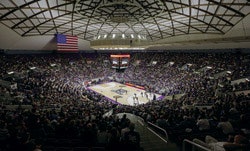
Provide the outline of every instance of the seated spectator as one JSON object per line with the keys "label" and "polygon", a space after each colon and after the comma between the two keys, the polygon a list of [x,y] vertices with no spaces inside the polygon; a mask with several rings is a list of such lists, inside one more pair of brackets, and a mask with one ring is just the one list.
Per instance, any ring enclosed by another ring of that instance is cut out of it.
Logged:
{"label": "seated spectator", "polygon": [[186,128],[193,129],[194,128],[196,124],[194,119],[190,117],[186,116],[185,117],[184,115],[183,120],[179,125],[178,128],[183,129],[188,129]]}
{"label": "seated spectator", "polygon": [[25,151],[33,151],[35,149],[35,145],[34,140],[33,141],[30,137],[30,134],[28,133],[26,133],[22,135],[20,141],[20,148],[18,149]]}
{"label": "seated spectator", "polygon": [[163,119],[165,118],[161,115],[156,121],[156,124],[160,127],[165,129],[167,127],[167,123],[166,119]]}
{"label": "seated spectator", "polygon": [[226,117],[221,117],[220,121],[217,126],[217,128],[218,128],[224,133],[222,134],[228,135],[229,134],[233,134],[234,133],[234,129],[232,125],[227,119]]}
{"label": "seated spectator", "polygon": [[97,133],[97,141],[98,145],[105,146],[108,144],[108,137],[109,137],[108,133],[106,129],[106,126],[104,125],[100,125],[99,127],[99,131]]}
{"label": "seated spectator", "polygon": [[134,123],[130,123],[129,128],[130,130],[129,131],[125,133],[125,139],[124,141],[126,145],[127,150],[132,151],[138,151],[140,148],[140,135],[139,133],[135,131],[135,125]]}
{"label": "seated spectator", "polygon": [[10,136],[9,131],[7,128],[7,124],[1,121],[0,122],[0,150],[6,148],[7,147],[6,144]]}
{"label": "seated spectator", "polygon": [[35,149],[32,151],[42,151],[42,145],[41,140],[36,140],[35,143]]}
{"label": "seated spectator", "polygon": [[109,137],[107,149],[109,151],[115,151],[120,150],[120,146],[119,146],[120,144],[119,139],[120,141],[120,136],[118,131],[116,127],[112,127],[109,133],[110,134]]}
{"label": "seated spectator", "polygon": [[246,147],[249,143],[249,141],[244,136],[240,135],[234,135],[236,136],[229,135],[228,140],[226,141],[219,141],[216,139],[208,135],[208,136],[205,137],[205,142],[202,141],[198,139],[194,139],[193,141],[198,144],[205,147],[210,149],[213,150],[220,151],[224,151],[232,149],[238,149]]}
{"label": "seated spectator", "polygon": [[125,123],[125,128],[121,129],[121,140],[122,142],[125,138],[125,133],[129,132],[130,131],[129,127],[130,125],[130,121],[128,118]]}
{"label": "seated spectator", "polygon": [[250,130],[250,126],[249,115],[245,114],[241,114],[243,115],[240,115],[240,118],[237,124],[238,124],[238,128],[243,129]]}
{"label": "seated spectator", "polygon": [[226,151],[239,150],[249,150],[249,140],[247,140],[247,138],[241,135],[236,135],[234,138],[234,142],[232,143],[226,143],[222,146],[224,147]]}
{"label": "seated spectator", "polygon": [[97,133],[96,128],[94,123],[88,123],[86,126],[84,133],[84,138],[85,136],[84,140],[85,142],[88,146],[90,148],[94,146],[96,142],[97,137]]}
{"label": "seated spectator", "polygon": [[210,125],[209,120],[204,116],[206,115],[202,114],[201,117],[197,122],[198,129],[201,131],[208,130],[210,129]]}

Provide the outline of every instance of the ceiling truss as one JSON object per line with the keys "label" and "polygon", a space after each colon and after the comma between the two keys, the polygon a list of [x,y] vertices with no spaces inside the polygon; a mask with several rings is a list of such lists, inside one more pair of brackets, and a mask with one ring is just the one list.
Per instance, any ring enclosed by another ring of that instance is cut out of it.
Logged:
{"label": "ceiling truss", "polygon": [[101,34],[145,34],[149,40],[154,41],[175,36],[190,34],[201,34],[205,33],[212,34],[225,34],[242,19],[250,13],[250,3],[246,0],[196,0],[198,1],[187,0],[122,0],[123,4],[116,0],[17,0],[0,1],[0,22],[13,30],[21,36],[48,35],[52,35],[56,33],[61,33],[65,34],[76,35],[81,39],[92,41],[94,36]]}

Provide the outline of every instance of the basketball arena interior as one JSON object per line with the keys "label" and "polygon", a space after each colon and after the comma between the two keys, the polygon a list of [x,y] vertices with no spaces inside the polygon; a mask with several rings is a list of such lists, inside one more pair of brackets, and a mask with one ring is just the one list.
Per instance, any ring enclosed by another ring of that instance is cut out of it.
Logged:
{"label": "basketball arena interior", "polygon": [[0,151],[146,151],[250,151],[250,27],[250,0],[245,0],[0,0],[0,136]]}

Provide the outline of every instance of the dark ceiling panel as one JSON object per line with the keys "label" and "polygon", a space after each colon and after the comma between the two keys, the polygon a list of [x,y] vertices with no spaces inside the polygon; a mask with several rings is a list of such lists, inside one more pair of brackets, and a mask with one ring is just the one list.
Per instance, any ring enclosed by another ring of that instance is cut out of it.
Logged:
{"label": "dark ceiling panel", "polygon": [[79,38],[90,41],[99,34],[124,34],[128,35],[135,34],[142,34],[152,41],[180,35],[202,33],[225,34],[241,20],[250,13],[250,3],[244,0],[240,1],[236,0],[225,1],[221,0],[195,0],[197,1],[188,0],[104,0],[23,0],[19,2],[12,0],[0,2],[0,22],[12,29],[22,36],[28,36],[49,34],[59,32],[79,35]]}

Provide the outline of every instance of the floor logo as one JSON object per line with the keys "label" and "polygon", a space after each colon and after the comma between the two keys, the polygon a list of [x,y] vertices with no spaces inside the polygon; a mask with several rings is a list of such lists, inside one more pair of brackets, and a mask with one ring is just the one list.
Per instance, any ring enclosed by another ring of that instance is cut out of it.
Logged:
{"label": "floor logo", "polygon": [[120,95],[127,94],[127,90],[122,89],[119,89],[115,90],[111,90],[111,91],[116,93]]}

